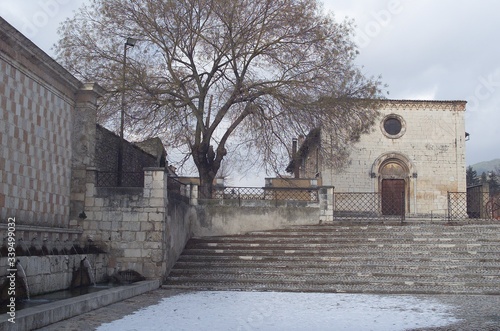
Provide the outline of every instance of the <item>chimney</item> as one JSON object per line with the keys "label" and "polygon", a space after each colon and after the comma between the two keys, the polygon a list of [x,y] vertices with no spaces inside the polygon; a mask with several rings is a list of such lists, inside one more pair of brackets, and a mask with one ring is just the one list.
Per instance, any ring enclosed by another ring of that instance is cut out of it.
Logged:
{"label": "chimney", "polygon": [[298,143],[297,138],[293,138],[292,141],[292,159],[295,159],[296,156]]}
{"label": "chimney", "polygon": [[292,141],[292,158],[294,166],[293,168],[294,178],[300,178],[300,171],[299,173],[300,168],[300,164],[298,156],[297,157],[298,142],[296,138],[293,138]]}
{"label": "chimney", "polygon": [[301,134],[300,136],[299,134],[298,141],[298,145],[301,146],[302,146],[305,140],[305,136]]}

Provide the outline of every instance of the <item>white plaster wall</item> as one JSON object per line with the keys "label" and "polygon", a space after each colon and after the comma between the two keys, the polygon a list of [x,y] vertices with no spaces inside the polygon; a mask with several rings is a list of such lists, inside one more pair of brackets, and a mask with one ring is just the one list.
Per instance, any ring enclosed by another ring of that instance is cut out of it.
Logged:
{"label": "white plaster wall", "polygon": [[[447,192],[466,192],[465,168],[465,129],[464,118],[465,102],[457,101],[399,101],[390,100],[382,102],[381,114],[371,133],[361,137],[360,141],[352,147],[350,160],[344,169],[340,170],[331,169],[325,165],[323,172],[324,185],[334,185],[336,192],[379,192],[379,185],[378,166],[373,167],[378,159],[388,153],[396,152],[406,156],[410,164],[409,177],[407,181],[409,185],[409,214],[436,214],[445,213]],[[392,139],[383,134],[380,124],[385,116],[391,114],[395,114],[400,116],[405,120],[406,128],[404,135],[396,139]],[[370,176],[372,172],[376,173],[374,177]]]}

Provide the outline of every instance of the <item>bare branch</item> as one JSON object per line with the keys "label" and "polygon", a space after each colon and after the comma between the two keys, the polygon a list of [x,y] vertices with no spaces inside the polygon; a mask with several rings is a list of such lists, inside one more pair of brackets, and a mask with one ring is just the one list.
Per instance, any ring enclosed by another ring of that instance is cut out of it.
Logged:
{"label": "bare branch", "polygon": [[[198,170],[202,183],[210,185],[227,154],[253,158],[247,164],[257,164],[270,171],[281,172],[288,161],[290,138],[327,124],[337,139],[328,147],[331,157],[325,157],[341,164],[347,157],[350,144],[371,128],[377,115],[375,99],[380,98],[382,87],[379,78],[366,78],[354,63],[357,51],[351,38],[354,22],[346,21],[339,23],[322,13],[317,0],[93,0],[92,6],[81,9],[60,27],[61,38],[56,46],[58,60],[81,79],[97,81],[109,92],[99,113],[100,121],[112,126],[117,120],[119,97],[125,85],[127,110],[127,131],[143,135],[160,135],[169,147],[188,151]],[[128,53],[126,81],[121,78],[123,42],[130,35],[140,40]],[[181,161],[186,162],[186,154],[182,154]]]}

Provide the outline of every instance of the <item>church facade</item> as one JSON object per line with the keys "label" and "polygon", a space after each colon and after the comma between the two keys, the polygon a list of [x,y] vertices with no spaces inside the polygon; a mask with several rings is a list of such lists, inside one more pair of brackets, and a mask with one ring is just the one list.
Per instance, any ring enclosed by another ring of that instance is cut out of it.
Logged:
{"label": "church facade", "polygon": [[[351,147],[349,160],[343,168],[336,168],[329,166],[327,160],[317,156],[320,146],[299,146],[300,168],[299,172],[301,177],[321,177],[323,185],[335,186],[335,192],[350,192],[381,193],[382,207],[385,200],[401,199],[406,215],[424,216],[446,214],[448,192],[466,192],[465,142],[466,138],[464,117],[466,105],[464,101],[381,100],[379,109],[380,115],[370,133],[362,136],[359,141]],[[321,131],[321,139],[312,139],[307,137],[303,143],[327,141],[336,137],[331,137],[326,126]]]}

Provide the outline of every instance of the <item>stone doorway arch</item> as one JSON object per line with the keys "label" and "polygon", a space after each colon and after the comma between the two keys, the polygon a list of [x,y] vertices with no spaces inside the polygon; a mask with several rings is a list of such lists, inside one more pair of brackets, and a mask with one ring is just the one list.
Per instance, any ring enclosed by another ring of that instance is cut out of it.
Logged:
{"label": "stone doorway arch", "polygon": [[402,215],[406,208],[405,197],[406,199],[408,171],[397,159],[394,160],[389,160],[382,165],[380,169],[380,183],[381,199],[382,215]]}
{"label": "stone doorway arch", "polygon": [[372,167],[372,177],[377,178],[375,191],[381,194],[381,207],[383,215],[400,215],[410,211],[410,181],[411,175],[416,178],[416,173],[413,165],[404,154],[394,153],[387,153],[379,157],[374,163]]}

